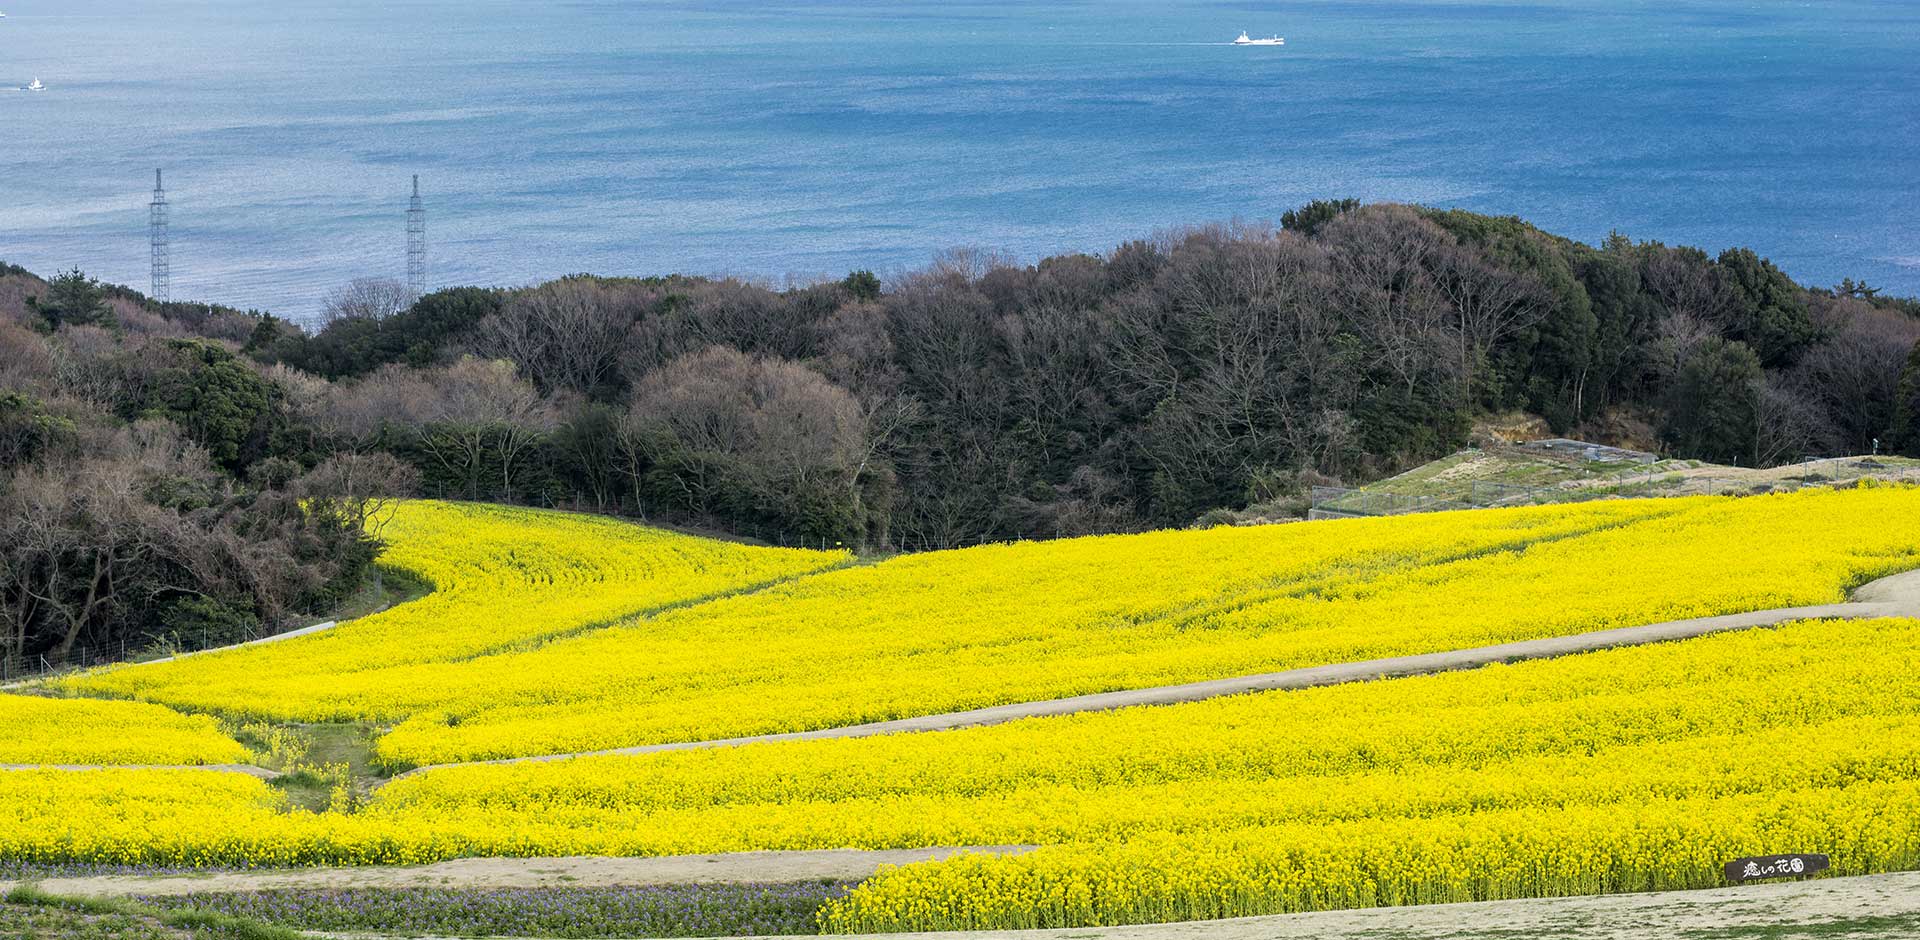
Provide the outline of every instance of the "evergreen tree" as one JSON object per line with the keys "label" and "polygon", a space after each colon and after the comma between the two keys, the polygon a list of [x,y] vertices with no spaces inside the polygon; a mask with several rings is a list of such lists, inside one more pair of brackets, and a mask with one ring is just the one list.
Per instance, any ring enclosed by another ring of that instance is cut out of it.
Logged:
{"label": "evergreen tree", "polygon": [[1916,342],[1902,372],[1895,401],[1891,428],[1890,443],[1899,453],[1909,456],[1920,456],[1920,342]]}
{"label": "evergreen tree", "polygon": [[28,297],[27,306],[44,318],[52,329],[70,325],[94,325],[112,327],[115,323],[112,309],[106,302],[103,286],[77,269],[56,276],[50,283],[45,297]]}

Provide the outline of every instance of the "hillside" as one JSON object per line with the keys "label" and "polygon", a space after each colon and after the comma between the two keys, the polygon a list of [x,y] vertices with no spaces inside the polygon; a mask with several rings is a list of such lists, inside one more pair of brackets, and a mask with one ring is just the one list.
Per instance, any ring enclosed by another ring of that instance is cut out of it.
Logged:
{"label": "hillside", "polygon": [[[552,871],[591,870],[594,857],[680,859],[745,882],[851,877],[857,886],[782,894],[825,931],[1054,927],[1214,918],[1373,906],[1715,887],[1724,860],[1789,845],[1830,854],[1837,875],[1920,868],[1914,712],[1919,645],[1920,489],[1871,481],[1762,496],[1609,501],[986,546],[847,565],[843,554],[740,547],[564,513],[432,503],[399,506],[384,563],[435,583],[427,598],[307,637],[64,678],[26,691],[125,700],[0,696],[11,733],[0,740],[0,871],[367,866],[369,891],[472,911],[479,898],[417,898],[377,867],[476,857],[501,859],[454,879],[473,888],[556,883],[512,858],[564,857]],[[1339,664],[1365,664],[1340,684],[1254,692],[1201,682],[1157,708],[1095,705],[916,734],[880,729],[857,737],[728,739],[1082,695]],[[338,900],[326,886],[359,883],[354,869],[278,882],[243,876],[206,881],[191,903],[304,925]],[[1389,670],[1389,657],[1585,635],[1622,637],[1596,652],[1424,675]],[[240,893],[273,883],[302,901],[246,903]],[[708,894],[697,904],[758,905],[746,895]],[[1658,633],[1601,633],[1661,621]],[[566,754],[641,745],[648,753]],[[398,766],[444,764],[392,778]]]}
{"label": "hillside", "polygon": [[[1825,854],[1839,877],[1920,870],[1920,574],[1920,359],[1914,307],[1860,286],[1807,289],[1750,252],[1707,253],[1615,238],[1587,247],[1506,218],[1340,202],[1289,212],[1282,227],[1199,229],[1028,267],[964,253],[884,282],[873,275],[780,290],[720,279],[575,277],[526,289],[455,288],[417,299],[373,281],[340,291],[331,321],[311,333],[266,315],[156,303],[84,277],[0,270],[0,669],[166,654],[160,661],[76,670],[0,687],[0,882],[56,879],[78,893],[162,897],[155,910],[224,911],[316,931],[559,935],[585,917],[603,935],[1060,928],[1722,887],[1728,860],[1790,849]],[[398,582],[424,594],[368,615],[285,634]],[[1217,524],[1324,516],[1292,526]]]}
{"label": "hillside", "polygon": [[[1587,246],[1511,219],[1407,206],[1326,202],[1285,213],[1282,226],[1186,228],[1094,255],[1050,257],[1029,265],[966,251],[884,280],[869,273],[781,290],[729,279],[575,277],[524,289],[453,288],[415,300],[391,282],[359,281],[330,296],[328,318],[310,330],[270,317],[142,303],[134,292],[12,273],[0,281],[0,347],[14,364],[0,384],[63,412],[77,399],[121,419],[157,410],[141,397],[152,347],[184,335],[210,337],[263,372],[272,386],[261,407],[221,423],[183,422],[238,477],[269,458],[311,465],[337,453],[390,453],[414,470],[425,496],[567,506],[696,524],[775,544],[921,550],[982,542],[1185,526],[1216,511],[1306,501],[1313,484],[1364,485],[1460,450],[1480,418],[1518,410],[1541,416],[1545,432],[1731,466],[1777,466],[1817,455],[1920,452],[1915,426],[1920,306],[1851,281],[1832,289],[1804,286],[1749,250],[1709,252],[1621,238]],[[32,311],[18,295],[44,293]]]}
{"label": "hillside", "polygon": [[[1712,495],[1751,495],[1868,479],[1890,482],[1920,482],[1920,459],[1894,456],[1823,458],[1765,468],[1735,467],[1694,460],[1662,459],[1653,454],[1559,439],[1472,448],[1359,488],[1320,486],[1311,490],[1310,514],[1316,519],[1505,506],[1534,505],[1604,499]],[[1242,516],[1260,519],[1258,506]]]}

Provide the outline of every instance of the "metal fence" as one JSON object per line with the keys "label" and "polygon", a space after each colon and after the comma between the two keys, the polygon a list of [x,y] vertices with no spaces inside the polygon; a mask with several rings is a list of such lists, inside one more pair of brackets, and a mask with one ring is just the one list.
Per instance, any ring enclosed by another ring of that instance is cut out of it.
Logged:
{"label": "metal fence", "polygon": [[123,641],[112,644],[74,649],[62,660],[49,654],[18,654],[0,657],[0,685],[45,676],[61,672],[82,669],[124,661],[129,649]]}
{"label": "metal fence", "polygon": [[133,644],[123,638],[109,643],[75,648],[64,659],[49,652],[0,656],[0,685],[113,664],[128,662],[129,656],[154,658],[184,655],[268,639],[304,628],[290,627],[286,630],[247,630],[244,638],[216,637],[203,632],[198,638],[199,646],[191,646],[192,637],[177,636],[157,641],[150,637]]}

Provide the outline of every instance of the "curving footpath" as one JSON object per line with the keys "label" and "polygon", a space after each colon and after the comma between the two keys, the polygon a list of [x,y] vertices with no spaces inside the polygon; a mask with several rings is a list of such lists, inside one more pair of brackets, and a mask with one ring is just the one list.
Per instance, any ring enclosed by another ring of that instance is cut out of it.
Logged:
{"label": "curving footpath", "polygon": [[441,768],[558,761],[591,756],[632,755],[774,742],[850,738],[984,726],[1024,719],[1139,706],[1176,704],[1245,693],[1297,689],[1476,668],[1487,665],[1553,657],[1678,640],[1811,619],[1866,619],[1884,617],[1920,617],[1920,568],[1865,584],[1853,592],[1849,602],[1696,618],[1435,653],[1344,663],[1176,685],[1092,694],[917,717],[796,732],[426,766],[398,775],[396,779]]}
{"label": "curving footpath", "polygon": [[[1920,873],[1898,873],[1681,891],[1388,907],[1118,927],[875,935],[872,940],[1386,940],[1459,940],[1472,937],[1550,937],[1556,940],[1668,940],[1679,935],[1711,940],[1780,940],[1787,937],[1845,937],[1854,940],[1906,940],[1920,934]],[[823,878],[852,881],[871,875],[879,865],[944,858],[956,849],[934,849],[909,852],[819,852],[751,853],[756,865],[740,865],[748,856],[692,856],[668,859],[475,859],[408,868],[303,870],[162,876],[109,876],[43,880],[38,887],[60,896],[161,898],[190,894],[272,890],[403,889],[412,887],[537,889],[541,888],[795,882]],[[371,940],[384,934],[332,934]],[[1020,846],[972,851],[1019,852]]]}
{"label": "curving footpath", "polygon": [[[1920,936],[1920,875],[1891,875],[1691,892],[1503,902],[1293,915],[1224,921],[1067,931],[997,932],[938,936],[976,940],[1248,940],[1297,937],[1439,938],[1489,934],[1649,940],[1673,936],[1677,924],[1717,939],[1747,938],[1744,932],[1712,932],[1729,926],[1786,923],[1837,925],[1848,915],[1902,918],[1899,936]],[[41,887],[56,894],[113,896],[255,891],[285,888],[464,886],[468,887],[619,886],[865,879],[882,866],[942,858],[959,851],[1017,854],[1032,847],[997,847],[737,853],[649,858],[472,858],[423,866],[204,873],[181,876],[124,875],[44,880]],[[988,725],[1030,717],[1199,700],[1220,696],[1424,674],[1681,639],[1810,619],[1920,617],[1920,569],[1870,583],[1854,591],[1850,602],[1691,619],[1441,653],[1383,659],[1155,688],[1114,692],[806,732],[620,749],[593,753],[631,754],[776,741],[868,736]],[[585,754],[481,762],[493,764],[561,760]],[[267,775],[259,767],[221,766],[196,768]],[[1784,899],[1771,909],[1750,904],[1764,898]],[[1560,920],[1538,920],[1541,911],[1565,912]]]}
{"label": "curving footpath", "polygon": [[1120,927],[869,935],[867,940],[1273,940],[1493,940],[1497,938],[1539,938],[1543,940],[1774,940],[1827,938],[1851,940],[1907,940],[1920,935],[1920,873],[1901,873],[1684,891],[1458,903],[1334,911]]}
{"label": "curving footpath", "polygon": [[21,771],[40,770],[73,771],[134,770],[191,770],[238,773],[256,777],[263,780],[272,780],[283,776],[282,772],[245,764],[165,765],[70,765],[28,764],[0,764],[0,771]]}
{"label": "curving footpath", "polygon": [[[330,630],[339,625],[339,621],[330,620],[313,625],[234,644],[194,651],[189,651],[153,660],[131,661],[110,664],[115,668],[121,668],[168,663],[195,656],[285,641]],[[0,692],[36,687],[47,677],[41,676],[0,685]]]}
{"label": "curving footpath", "polygon": [[[765,743],[862,737],[986,726],[1024,719],[1142,706],[1176,704],[1247,693],[1296,689],[1428,674],[1693,638],[1723,632],[1773,626],[1798,620],[1920,617],[1920,568],[1871,582],[1854,590],[1848,602],[1695,618],[1434,653],[1336,664],[1175,685],[1099,693],[878,722],[794,732],[425,766],[397,775],[394,780],[442,768],[561,761],[584,757],[631,755]],[[207,765],[190,767],[139,767],[134,769],[191,769],[243,773],[269,780],[281,774],[251,765]],[[0,771],[34,769],[36,765],[0,765]],[[105,769],[92,766],[70,766],[51,769]]]}
{"label": "curving footpath", "polygon": [[[1853,940],[1907,940],[1920,935],[1920,873],[1901,873],[1687,891],[1460,903],[1293,914],[1195,922],[1087,928],[867,935],[868,940],[1472,940],[1478,938],[1548,938],[1552,940],[1671,940],[1677,936],[1703,940],[1773,940],[1825,938]],[[330,934],[338,940],[388,940],[380,934]]]}
{"label": "curving footpath", "polygon": [[[828,880],[854,882],[873,876],[879,868],[945,859],[957,853],[1016,854],[1032,851],[1033,846],[993,846],[961,848],[944,847],[903,850],[831,850],[758,852],[638,858],[588,857],[502,858],[467,858],[417,866],[221,871],[168,875],[111,875],[41,879],[36,886],[55,895],[85,897],[162,897],[201,893],[237,893],[274,890],[398,889],[436,887],[508,888],[619,887],[715,884],[765,884]],[[0,881],[0,894],[14,886]]]}

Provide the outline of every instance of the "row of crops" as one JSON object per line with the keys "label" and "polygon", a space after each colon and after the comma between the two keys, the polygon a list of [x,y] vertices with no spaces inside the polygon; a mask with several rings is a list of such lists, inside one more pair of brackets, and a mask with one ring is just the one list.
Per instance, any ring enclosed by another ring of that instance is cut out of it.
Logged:
{"label": "row of crops", "polygon": [[[467,856],[654,855],[758,850],[1036,844],[1037,852],[1007,857],[975,855],[884,872],[822,910],[827,931],[1053,926],[1189,919],[1369,905],[1688,887],[1718,883],[1720,863],[1746,853],[1821,851],[1845,874],[1915,867],[1920,851],[1920,620],[1822,621],[1477,671],[911,735],[432,769],[388,784],[363,804],[310,813],[251,776],[186,770],[0,772],[0,861],[182,866],[412,863]],[[483,507],[409,503],[391,525],[389,563],[426,576],[440,589],[429,598],[312,638],[70,678],[61,691],[155,702],[0,697],[0,763],[226,763],[241,749],[210,719],[388,721],[380,750],[394,764],[421,764],[783,731],[1587,631],[1681,617],[1839,601],[1851,585],[1920,565],[1920,490],[1871,487],[1753,498],[1632,501],[995,546],[849,566],[844,555],[744,548],[579,517]]]}
{"label": "row of crops", "polygon": [[[414,502],[400,505],[380,533],[389,546],[380,563],[427,581],[434,589],[425,597],[326,631],[297,639],[70,677],[54,685],[63,693],[135,698],[230,716],[309,721],[391,721],[438,700],[434,684],[476,662],[629,618],[848,564],[849,554],[744,546],[632,525],[608,518],[486,505]],[[334,690],[369,686],[386,690],[384,694],[347,699]]]}
{"label": "row of crops", "polygon": [[[546,643],[511,643],[712,590],[723,578],[695,563],[636,582],[602,576],[611,565],[556,561],[605,550],[604,531],[557,530],[476,567],[450,590],[341,631],[283,646],[75,678],[63,685],[69,693],[137,697],[189,710],[286,721],[393,721],[378,748],[390,766],[418,766],[784,732],[1569,634],[1677,618],[1838,601],[1850,585],[1909,566],[1920,547],[1920,526],[1887,525],[1913,502],[1911,490],[1884,488],[1748,499],[1637,501],[1004,545],[906,557],[789,580],[768,589],[668,609]],[[496,510],[421,506],[414,511],[454,539],[470,528],[509,532],[539,531]],[[793,566],[822,563],[817,553],[750,555],[751,564],[719,573],[740,583],[771,577],[769,557]],[[433,544],[434,560],[465,557],[457,545]],[[561,518],[574,525],[633,532],[631,527]]]}
{"label": "row of crops", "polygon": [[470,855],[648,855],[774,849],[1028,843],[1046,846],[1028,856],[968,857],[886,871],[827,908],[823,927],[857,931],[1091,924],[1243,915],[1352,906],[1692,887],[1714,884],[1727,858],[1787,849],[1828,852],[1842,874],[1913,868],[1920,856],[1920,620],[1821,622],[1462,673],[1049,719],[949,732],[432,771],[391,784],[354,815],[281,812],[272,789],[246,776],[188,771],[19,772],[0,774],[0,857],[54,861],[215,865],[407,863]]}
{"label": "row of crops", "polygon": [[250,759],[249,751],[224,733],[212,717],[182,714],[161,706],[135,702],[77,699],[54,699],[23,695],[0,694],[0,764],[177,765],[240,763]]}

